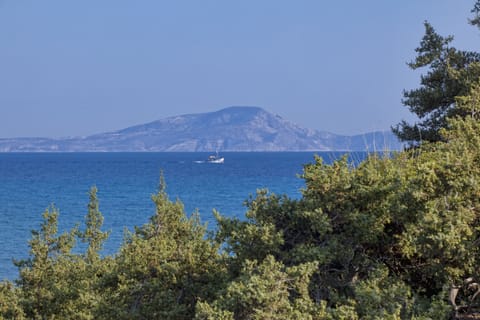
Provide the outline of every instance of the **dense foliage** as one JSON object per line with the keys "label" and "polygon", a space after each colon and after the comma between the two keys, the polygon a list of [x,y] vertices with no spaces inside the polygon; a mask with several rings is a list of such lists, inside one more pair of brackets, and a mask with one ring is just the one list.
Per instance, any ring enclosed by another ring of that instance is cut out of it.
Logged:
{"label": "dense foliage", "polygon": [[[157,194],[152,197],[157,210],[149,222],[126,235],[123,245],[114,256],[100,256],[100,250],[108,234],[101,230],[103,219],[99,210],[95,187],[91,191],[85,225],[60,234],[57,229],[58,211],[53,207],[45,211],[40,229],[32,232],[29,259],[17,262],[21,274],[14,284],[7,281],[0,283],[0,315],[6,319],[344,319],[448,319],[453,310],[448,301],[449,288],[471,277],[476,278],[480,261],[480,82],[476,82],[466,96],[456,98],[456,104],[468,115],[449,119],[449,129],[441,131],[446,142],[423,144],[418,148],[391,155],[374,154],[355,167],[345,157],[328,166],[318,157],[304,168],[305,188],[301,199],[296,200],[262,191],[247,201],[246,220],[228,218],[216,213],[218,228],[209,236],[196,213],[187,218],[180,201],[170,202],[163,181]],[[465,288],[454,301],[459,305],[468,303],[468,292]],[[86,244],[74,250],[78,241]]]}

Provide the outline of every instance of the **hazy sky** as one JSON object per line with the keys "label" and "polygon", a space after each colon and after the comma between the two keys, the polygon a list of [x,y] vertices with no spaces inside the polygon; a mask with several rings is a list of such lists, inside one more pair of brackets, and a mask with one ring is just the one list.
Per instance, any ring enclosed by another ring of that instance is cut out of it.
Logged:
{"label": "hazy sky", "polygon": [[442,35],[455,34],[455,47],[479,51],[480,31],[466,24],[475,0],[365,0],[326,1],[316,0],[244,0],[240,1],[180,0],[88,0],[76,1],[54,0],[0,0],[0,137],[38,136],[53,137],[85,135],[118,129],[174,115],[213,111],[229,106],[249,105],[261,107],[305,127],[345,134],[387,129],[404,118],[410,120],[414,119],[401,104],[402,90],[417,87],[420,75],[408,69],[406,62],[412,59],[424,31],[423,21],[428,19]]}

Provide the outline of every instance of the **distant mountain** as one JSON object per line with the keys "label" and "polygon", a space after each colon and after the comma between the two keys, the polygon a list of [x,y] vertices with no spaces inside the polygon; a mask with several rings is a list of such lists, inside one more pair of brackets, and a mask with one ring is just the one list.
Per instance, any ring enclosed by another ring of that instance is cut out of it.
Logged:
{"label": "distant mountain", "polygon": [[85,137],[79,137],[60,139],[36,138],[22,138],[0,139],[0,152],[106,152],[129,151],[167,152],[174,151],[252,151],[351,151],[400,150],[402,146],[391,132],[376,132],[353,136],[343,136],[325,132],[303,128],[278,116],[257,107],[230,107],[214,112],[175,116],[140,125],[134,126],[117,131],[98,134]]}

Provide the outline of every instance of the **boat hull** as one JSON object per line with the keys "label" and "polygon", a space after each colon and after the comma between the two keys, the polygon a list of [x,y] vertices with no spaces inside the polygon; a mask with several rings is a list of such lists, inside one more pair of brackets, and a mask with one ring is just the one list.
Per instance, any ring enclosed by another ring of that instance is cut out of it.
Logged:
{"label": "boat hull", "polygon": [[210,159],[206,162],[211,163],[224,163],[224,158],[222,157],[223,158]]}

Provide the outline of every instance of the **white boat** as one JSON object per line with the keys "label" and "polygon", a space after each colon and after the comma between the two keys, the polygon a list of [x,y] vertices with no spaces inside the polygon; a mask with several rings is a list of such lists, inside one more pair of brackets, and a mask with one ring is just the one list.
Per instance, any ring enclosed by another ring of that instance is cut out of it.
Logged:
{"label": "white boat", "polygon": [[207,160],[208,163],[224,163],[224,157],[220,157],[219,158],[218,153],[217,151],[216,155],[210,155]]}

